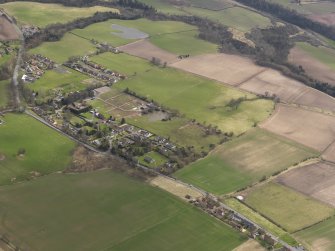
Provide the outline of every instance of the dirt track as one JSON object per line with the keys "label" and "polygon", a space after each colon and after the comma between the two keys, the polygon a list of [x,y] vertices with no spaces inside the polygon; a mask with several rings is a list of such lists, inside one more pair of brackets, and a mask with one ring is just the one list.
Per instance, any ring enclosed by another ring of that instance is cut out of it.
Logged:
{"label": "dirt track", "polygon": [[280,176],[275,180],[279,183],[292,188],[297,191],[331,205],[335,208],[335,166],[333,165],[322,162],[295,169]]}
{"label": "dirt track", "polygon": [[[4,17],[5,16],[0,16],[0,40],[18,40],[20,37],[15,28],[8,20],[8,19]],[[1,15],[1,11],[0,14]]]}

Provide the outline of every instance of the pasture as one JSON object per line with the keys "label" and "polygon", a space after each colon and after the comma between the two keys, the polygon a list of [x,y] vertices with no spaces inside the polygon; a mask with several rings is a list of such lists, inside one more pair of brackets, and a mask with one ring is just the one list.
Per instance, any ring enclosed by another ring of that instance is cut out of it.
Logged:
{"label": "pasture", "polygon": [[276,182],[291,188],[299,192],[335,207],[335,196],[334,191],[335,187],[334,183],[335,179],[335,166],[331,164],[323,162],[317,162],[319,163],[312,164],[295,169],[292,170],[284,174],[279,176],[276,180]]}
{"label": "pasture", "polygon": [[10,81],[6,80],[2,80],[4,81],[0,81],[0,108],[2,107],[6,107],[9,100],[8,101],[9,89]]}
{"label": "pasture", "polygon": [[87,17],[92,15],[97,12],[120,12],[116,9],[98,6],[82,8],[72,7],[68,7],[58,4],[50,4],[31,2],[17,2],[13,2],[2,4],[0,6],[2,8],[8,13],[16,18],[20,24],[25,24],[34,25],[43,28],[51,24],[60,23],[66,23],[82,17]]}
{"label": "pasture", "polygon": [[71,162],[71,153],[75,146],[73,142],[56,132],[30,117],[25,115],[13,114],[7,114],[1,118],[5,122],[0,127],[0,154],[2,157],[0,161],[0,185],[9,184],[13,181],[21,181],[33,177],[35,172],[44,175],[52,172],[64,170]]}
{"label": "pasture", "polygon": [[147,19],[125,20],[112,19],[104,22],[93,24],[83,29],[79,29],[73,30],[73,33],[88,39],[94,39],[103,42],[107,42],[115,46],[120,46],[139,40],[137,39],[128,39],[124,38],[123,33],[112,28],[112,24],[129,28],[136,29],[149,35],[149,41],[153,43],[156,46],[171,53],[178,54],[188,54],[193,55],[205,53],[213,53],[217,51],[217,45],[208,42],[200,39],[197,37],[199,33],[197,27],[180,22],[172,21],[152,21]]}
{"label": "pasture", "polygon": [[140,0],[140,2],[142,2],[148,5],[153,7],[160,12],[167,14],[172,14],[179,15],[177,14],[185,15],[185,12],[178,6],[176,6],[168,2],[170,1],[167,0]]}
{"label": "pasture", "polygon": [[[242,188],[265,177],[281,171],[293,165],[313,156],[317,156],[317,152],[313,150],[260,129],[256,128],[250,130],[243,135],[216,148],[208,157],[186,167],[176,173],[176,176],[189,182],[197,185],[216,194],[222,194]],[[231,173],[227,175],[228,169]]]}
{"label": "pasture", "polygon": [[59,41],[53,42],[45,42],[39,46],[29,51],[30,53],[35,54],[40,54],[44,56],[49,58],[57,63],[63,63],[67,61],[70,57],[75,56],[83,56],[92,53],[96,51],[95,46],[89,41],[81,38],[77,36],[70,33],[66,33],[63,38]]}
{"label": "pasture", "polygon": [[269,183],[249,190],[245,200],[247,204],[258,212],[272,220],[289,232],[294,232],[306,227],[310,226],[331,216],[335,213],[335,210],[329,206],[286,187],[275,183]]}
{"label": "pasture", "polygon": [[295,235],[299,240],[311,250],[326,251],[331,251],[335,250],[335,217],[326,220],[322,222],[304,230],[297,232]]}
{"label": "pasture", "polygon": [[321,113],[311,111],[291,106],[283,105],[278,105],[275,113],[268,120],[261,124],[261,127],[265,129],[295,141],[319,151],[325,150],[335,139],[335,133],[332,129],[335,125],[335,117]]}
{"label": "pasture", "polygon": [[161,190],[148,185],[142,181],[136,180],[110,170],[73,175],[54,174],[29,182],[6,187],[0,188],[0,199],[3,205],[0,210],[2,220],[0,226],[1,233],[6,233],[9,239],[23,248],[27,249],[56,251],[61,250],[112,250],[116,251],[129,250],[136,251],[167,250],[202,251],[207,249],[214,250],[231,250],[246,241],[246,237],[241,236],[238,232],[177,198]]}

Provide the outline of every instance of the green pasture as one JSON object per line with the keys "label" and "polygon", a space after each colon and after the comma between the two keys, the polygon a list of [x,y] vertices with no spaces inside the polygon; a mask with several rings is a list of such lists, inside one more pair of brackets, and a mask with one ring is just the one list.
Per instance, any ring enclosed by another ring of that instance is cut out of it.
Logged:
{"label": "green pasture", "polygon": [[335,214],[335,209],[314,199],[294,191],[284,186],[274,183],[268,183],[262,186],[252,189],[248,194],[245,201],[246,203],[258,212],[274,221],[289,232],[294,232],[306,227],[310,226]]}
{"label": "green pasture", "polygon": [[10,81],[8,80],[2,80],[4,81],[0,81],[0,108],[2,107],[6,107],[9,100],[8,101],[9,89]]}
{"label": "green pasture", "polygon": [[58,251],[63,250],[80,251],[84,250],[143,251],[160,250],[165,251],[176,250],[191,251],[216,250],[221,251],[232,250],[245,241],[246,237],[241,236],[238,232],[177,198],[159,189],[150,186],[142,181],[135,180],[110,170],[101,171],[74,175],[54,174],[33,181],[0,188],[0,197],[1,203],[0,212],[1,218],[0,231],[20,247],[26,249]]}
{"label": "green pasture", "polygon": [[116,9],[98,6],[82,8],[72,7],[68,7],[58,4],[49,4],[33,2],[19,2],[13,2],[2,4],[1,3],[0,8],[5,9],[8,13],[16,18],[20,24],[27,24],[34,25],[38,26],[42,28],[51,24],[60,23],[66,23],[74,20],[79,18],[91,16],[97,12],[120,12]]}
{"label": "green pasture", "polygon": [[[10,184],[12,179],[16,177],[16,181],[20,181],[29,178],[34,171],[45,174],[65,169],[71,163],[71,153],[75,146],[73,142],[51,129],[32,118],[25,115],[13,114],[7,114],[1,118],[5,122],[0,127],[0,154],[5,158],[0,161],[0,185],[6,184]],[[19,149],[24,149],[25,152],[22,156],[18,155]]]}

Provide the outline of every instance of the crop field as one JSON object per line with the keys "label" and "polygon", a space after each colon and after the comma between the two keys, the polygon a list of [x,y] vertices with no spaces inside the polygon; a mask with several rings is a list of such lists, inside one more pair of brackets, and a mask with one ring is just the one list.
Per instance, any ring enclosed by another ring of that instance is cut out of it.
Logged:
{"label": "crop field", "polygon": [[256,12],[240,7],[227,8],[223,10],[218,11],[214,11],[206,9],[188,7],[184,8],[185,12],[194,15],[207,18],[211,20],[244,32],[248,32],[255,28],[264,28],[268,27],[272,25],[270,19]]}
{"label": "crop field", "polygon": [[63,63],[67,61],[70,57],[75,56],[83,56],[90,53],[94,52],[95,48],[93,44],[89,41],[81,38],[77,36],[70,33],[66,33],[63,38],[59,41],[53,42],[46,42],[39,46],[29,51],[30,53],[35,54],[40,54],[51,59],[52,60],[58,63]]}
{"label": "crop field", "polygon": [[[208,42],[197,38],[198,32],[197,27],[180,22],[170,21],[152,21],[147,19],[129,20],[120,20],[114,19],[109,21],[94,24],[82,29],[77,29],[73,31],[73,33],[88,39],[93,39],[104,42],[108,42],[114,46],[121,46],[142,39],[142,37],[130,39],[125,37],[136,34],[140,32],[148,34],[150,43],[151,42],[156,46],[171,53],[178,54],[188,54],[193,55],[205,53],[213,53],[217,51],[217,45]],[[113,25],[121,26],[122,30],[113,29]]]}
{"label": "crop field", "polygon": [[291,50],[289,56],[289,61],[297,65],[301,65],[308,75],[310,75],[315,78],[322,81],[326,82],[332,85],[335,85],[335,75],[334,71],[335,67],[335,63],[331,60],[335,55],[335,51],[328,48],[320,47],[314,47],[308,44],[299,44]]}
{"label": "crop field", "polygon": [[255,240],[251,239],[249,239],[249,240],[239,246],[232,251],[251,251],[249,250],[258,251],[266,251],[265,247],[263,247],[260,243]]}
{"label": "crop field", "polygon": [[[1,118],[5,122],[0,127],[0,157],[0,184],[8,184],[12,181],[20,181],[34,176],[34,172],[45,174],[65,169],[71,163],[71,152],[74,148],[74,143],[68,139],[31,118],[25,115],[12,114],[8,114]],[[25,153],[21,154],[20,149],[23,149]]]}
{"label": "crop field", "polygon": [[0,108],[2,107],[6,107],[7,103],[8,103],[8,99],[9,91],[8,92],[10,82],[7,80],[2,80],[4,81],[0,81]]}
{"label": "crop field", "polygon": [[334,165],[322,162],[317,163],[309,165],[299,168],[293,170],[280,176],[276,180],[277,182],[293,189],[308,196],[310,196],[316,199],[335,207],[335,196],[334,192],[335,186],[335,167]]}
{"label": "crop field", "polygon": [[294,235],[304,244],[312,250],[321,251],[331,251],[335,250],[335,217],[332,217],[332,218],[324,221],[311,227],[297,233]]}
{"label": "crop field", "polygon": [[326,151],[323,152],[322,157],[324,159],[327,161],[329,161],[335,163],[335,142],[331,144],[326,150]]}
{"label": "crop field", "polygon": [[165,250],[183,250],[202,251],[207,249],[214,250],[231,250],[243,243],[246,239],[224,224],[183,202],[179,199],[159,189],[152,187],[145,183],[125,176],[119,173],[108,170],[75,175],[68,175],[54,174],[29,182],[1,188],[0,199],[3,205],[0,210],[1,218],[0,231],[28,250],[32,247],[36,250],[71,250],[71,251],[88,249],[93,250],[113,250],[117,251],[128,250],[138,251]]}
{"label": "crop field", "polygon": [[274,183],[267,183],[265,185],[251,189],[248,193],[245,200],[246,203],[258,212],[274,221],[289,232],[294,232],[323,220],[331,216],[335,213],[335,209],[331,208],[331,207],[316,200],[294,191],[284,186]]}
{"label": "crop field", "polygon": [[[335,139],[335,133],[332,129],[335,125],[335,117],[316,112],[285,105],[278,105],[276,111],[273,116],[263,123],[262,123],[261,127],[307,146],[319,151],[325,150]],[[318,124],[314,122],[318,120]]]}
{"label": "crop field", "polygon": [[6,10],[10,15],[15,17],[19,22],[21,24],[26,24],[35,25],[41,27],[41,28],[51,24],[58,23],[66,23],[74,20],[81,17],[87,17],[92,15],[97,12],[120,12],[116,9],[108,8],[99,6],[83,8],[68,7],[58,4],[50,4],[31,2],[12,2],[10,3],[1,4],[0,7]]}
{"label": "crop field", "polygon": [[17,40],[19,39],[19,35],[14,26],[5,18],[1,16],[0,19],[0,41],[13,40]]}
{"label": "crop field", "polygon": [[[266,131],[259,129],[252,129],[245,134],[220,146],[213,151],[210,156],[186,167],[176,173],[176,176],[184,180],[199,186],[214,193],[221,194],[233,191],[244,187],[259,180],[265,176],[270,176],[275,173],[283,170],[293,165],[313,156],[317,156],[317,152],[296,143],[286,140]],[[227,175],[228,170],[233,173]]]}

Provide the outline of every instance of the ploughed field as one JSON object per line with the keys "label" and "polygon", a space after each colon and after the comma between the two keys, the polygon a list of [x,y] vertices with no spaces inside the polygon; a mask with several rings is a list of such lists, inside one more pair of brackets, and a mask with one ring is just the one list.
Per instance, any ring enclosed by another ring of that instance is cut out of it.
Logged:
{"label": "ploughed field", "polygon": [[133,179],[116,172],[107,170],[73,175],[54,174],[28,182],[0,188],[0,197],[2,204],[0,211],[1,218],[0,229],[11,240],[22,248],[38,250],[120,250],[148,251],[153,250],[186,250],[202,251],[207,249],[214,250],[231,250],[244,242],[246,238],[226,225],[202,212],[198,209],[186,204],[179,199],[159,189],[150,186],[142,181]]}

